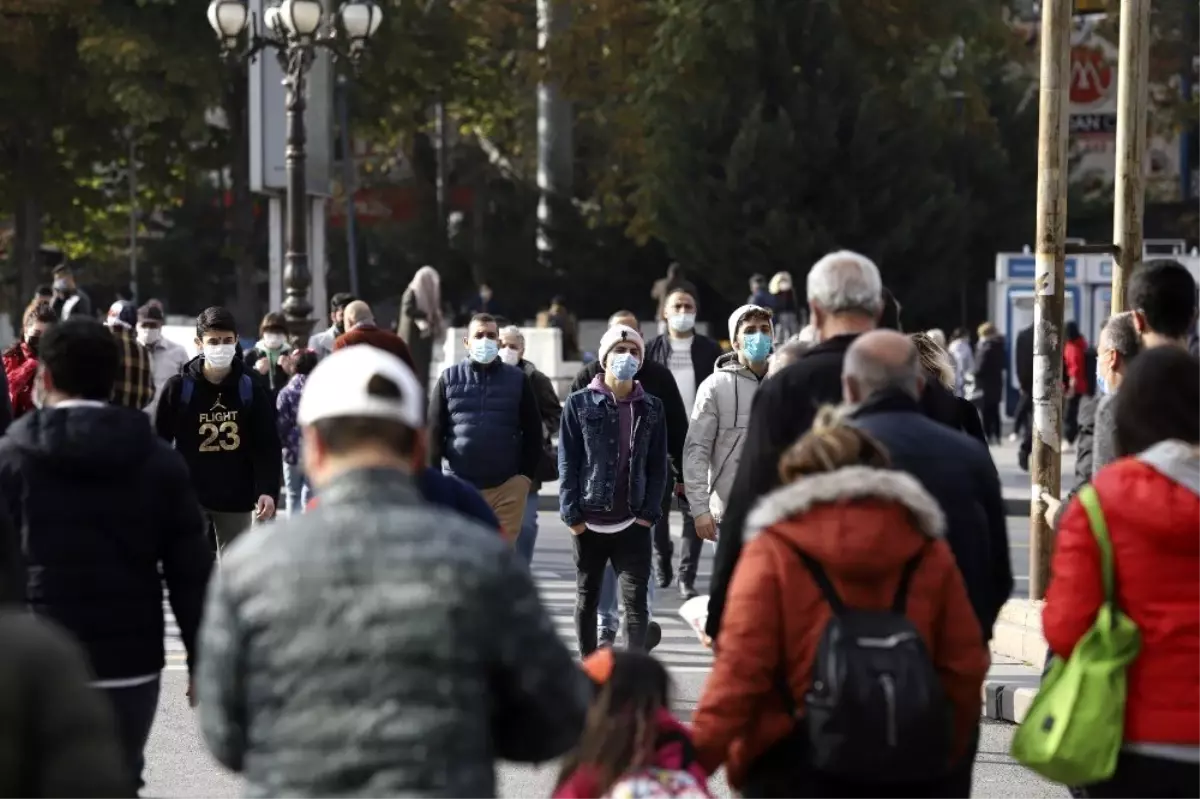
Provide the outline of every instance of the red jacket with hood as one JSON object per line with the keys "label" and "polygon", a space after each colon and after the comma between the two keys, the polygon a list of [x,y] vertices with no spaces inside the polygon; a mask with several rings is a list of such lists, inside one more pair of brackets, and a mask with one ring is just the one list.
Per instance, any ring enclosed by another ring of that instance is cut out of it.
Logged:
{"label": "red jacket with hood", "polygon": [[[1112,541],[1118,606],[1137,624],[1141,634],[1141,651],[1129,670],[1124,734],[1126,742],[1195,745],[1200,743],[1200,449],[1176,440],[1159,443],[1135,457],[1122,458],[1101,470],[1093,481]],[[1103,599],[1099,551],[1083,506],[1074,498],[1065,510],[1058,529],[1052,563],[1052,575],[1043,612],[1043,633],[1055,655],[1067,658],[1093,622]]]}
{"label": "red jacket with hood", "polygon": [[787,671],[791,693],[801,714],[819,641],[831,616],[830,607],[789,542],[819,562],[846,605],[866,609],[889,609],[896,593],[904,564],[923,547],[927,548],[909,584],[906,615],[922,636],[955,714],[955,755],[963,752],[979,719],[981,688],[989,663],[982,636],[953,555],[943,537],[945,521],[938,503],[911,476],[897,471],[850,466],[834,472],[809,476],[766,495],[747,521],[747,544],[734,572],[721,629],[715,662],[693,718],[693,735],[702,765],[712,772],[724,762],[731,786],[743,787],[747,767],[790,731],[793,723],[776,683],[781,666]]}

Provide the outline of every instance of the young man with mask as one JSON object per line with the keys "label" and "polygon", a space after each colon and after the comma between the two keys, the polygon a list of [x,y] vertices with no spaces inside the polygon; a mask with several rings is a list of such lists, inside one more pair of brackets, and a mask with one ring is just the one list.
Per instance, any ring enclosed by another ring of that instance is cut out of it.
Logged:
{"label": "young man with mask", "polygon": [[337,293],[330,299],[330,316],[332,324],[328,329],[310,337],[308,347],[317,352],[319,357],[324,357],[332,353],[336,339],[347,331],[344,322],[344,312],[346,307],[357,299],[351,293]]}
{"label": "young man with mask", "polygon": [[610,562],[616,573],[625,610],[628,647],[634,650],[647,650],[647,636],[650,628],[649,587],[651,572],[652,528],[662,514],[661,499],[668,486],[669,474],[665,419],[661,400],[646,393],[635,379],[645,344],[635,329],[617,324],[604,333],[598,353],[605,370],[588,387],[569,396],[564,406],[559,436],[560,512],[563,522],[571,529],[577,575],[576,629],[580,654],[585,657],[597,649],[597,614],[605,571]]}
{"label": "young man with mask", "polygon": [[138,310],[137,317],[137,340],[145,349],[150,358],[152,375],[156,393],[154,399],[145,410],[154,420],[159,398],[169,379],[178,374],[189,359],[186,349],[180,345],[163,337],[162,330],[165,320],[161,307],[149,303]]}
{"label": "young man with mask", "polygon": [[176,446],[189,466],[193,485],[214,531],[217,547],[221,550],[256,521],[273,518],[281,485],[281,446],[276,429],[275,410],[268,387],[250,377],[242,360],[235,357],[237,340],[236,323],[231,313],[223,307],[210,307],[196,318],[196,343],[202,353],[187,363],[179,374],[169,379],[161,394],[154,422],[159,435]]}
{"label": "young man with mask", "polygon": [[[659,363],[669,369],[679,390],[686,413],[692,416],[699,386],[713,373],[717,360],[724,353],[719,343],[694,331],[698,305],[694,293],[677,288],[667,296],[664,306],[667,332],[647,342],[645,356],[648,361]],[[656,532],[657,539],[670,539],[670,525],[669,516],[672,500],[677,499],[683,522],[682,538],[683,542],[679,567],[681,573],[695,573],[702,544],[696,533],[691,510],[684,488],[682,464],[663,500],[663,513]],[[692,592],[681,580],[680,591],[686,596]],[[665,570],[660,566],[660,574]]]}
{"label": "young man with mask", "polygon": [[464,360],[445,369],[434,386],[429,401],[428,426],[430,465],[460,477],[478,489],[500,520],[503,535],[512,544],[519,537],[527,495],[536,476],[543,451],[542,422],[535,393],[529,378],[518,368],[504,363],[499,359],[499,332],[495,317],[480,313],[471,319],[464,341],[468,354]]}
{"label": "young man with mask", "polygon": [[247,535],[231,547],[211,587],[204,616],[196,687],[201,732],[216,760],[244,776],[248,795],[496,796],[496,761],[541,762],[559,757],[578,742],[587,709],[587,683],[554,630],[530,574],[516,554],[485,527],[425,502],[416,485],[425,395],[413,374],[397,357],[370,346],[353,346],[332,354],[309,375],[298,409],[304,469],[320,497],[315,509]]}
{"label": "young man with mask", "polygon": [[53,279],[52,289],[53,293],[52,307],[61,322],[73,316],[92,317],[92,307],[89,296],[77,287],[73,270],[68,264],[61,264],[52,271]]}
{"label": "young man with mask", "polygon": [[120,300],[110,306],[106,322],[118,344],[121,355],[120,364],[111,400],[113,404],[137,410],[146,409],[155,399],[155,387],[150,356],[135,337],[134,328],[137,322],[137,309],[131,302]]}
{"label": "young man with mask", "polygon": [[700,384],[684,447],[683,474],[687,499],[694,517],[695,537],[685,540],[680,562],[679,583],[680,593],[685,600],[697,595],[694,586],[703,540],[713,541],[736,474],[754,397],[767,372],[774,339],[772,312],[763,306],[744,305],[732,314],[727,324],[734,351],[718,358],[715,372]]}

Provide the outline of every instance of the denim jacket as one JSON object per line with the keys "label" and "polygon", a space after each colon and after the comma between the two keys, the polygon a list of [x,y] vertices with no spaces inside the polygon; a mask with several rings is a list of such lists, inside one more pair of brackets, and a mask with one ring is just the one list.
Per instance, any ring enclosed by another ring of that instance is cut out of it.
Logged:
{"label": "denim jacket", "polygon": [[[569,526],[583,523],[586,511],[611,511],[617,470],[619,414],[615,401],[606,394],[585,388],[571,394],[564,404],[561,420],[558,452],[560,511],[562,520]],[[654,395],[644,394],[644,418],[636,427],[630,461],[630,483],[628,496],[630,509],[637,518],[654,524],[660,518],[669,475],[665,422],[662,402]]]}

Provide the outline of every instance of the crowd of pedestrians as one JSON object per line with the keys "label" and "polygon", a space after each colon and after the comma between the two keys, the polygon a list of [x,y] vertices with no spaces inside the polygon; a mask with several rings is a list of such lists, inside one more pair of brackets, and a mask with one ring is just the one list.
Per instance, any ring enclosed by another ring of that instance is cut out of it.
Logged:
{"label": "crowd of pedestrians", "polygon": [[[1014,584],[999,476],[987,447],[999,439],[999,400],[1007,358],[1000,333],[984,324],[974,349],[963,332],[899,333],[899,307],[870,258],[842,250],[823,257],[807,273],[808,325],[803,329],[790,274],[752,279],[752,297],[726,320],[730,351],[696,330],[700,299],[678,264],[654,287],[659,333],[646,338],[633,312],[618,310],[563,401],[527,353],[522,329],[500,323],[487,285],[470,302],[463,357],[430,382],[431,345],[445,333],[437,271],[423,267],[403,294],[398,333],[381,328],[370,305],[347,293],[332,298],[329,328],[297,343],[281,313],[267,313],[245,355],[234,315],[215,306],[195,318],[195,357],[164,339],[162,305],[114,302],[101,324],[66,268],[24,314],[21,340],[4,353],[7,411],[0,443],[0,795],[136,796],[163,681],[164,588],[186,652],[187,693],[212,756],[244,777],[248,795],[495,795],[497,761],[560,762],[554,797],[709,796],[708,779],[722,767],[732,787],[748,796],[970,796],[990,638]],[[1200,364],[1185,348],[1196,321],[1196,282],[1177,262],[1149,262],[1129,282],[1129,311],[1106,321],[1094,352],[1071,337],[1063,378],[1081,408],[1077,447],[1087,449],[1086,490],[1053,509],[1058,532],[1043,625],[1054,660],[1045,691],[1081,653],[1103,608],[1116,605],[1140,634],[1121,701],[1124,720],[1110,770],[1071,789],[1084,796],[1191,796],[1200,782],[1200,538]],[[681,599],[693,600],[704,542],[717,545],[703,636],[715,659],[690,725],[674,718],[669,672],[652,654],[663,633],[653,616],[654,592],[677,582]],[[540,484],[555,481],[576,569],[575,662],[544,608],[532,577]],[[681,555],[676,562],[669,514],[682,519]]]}

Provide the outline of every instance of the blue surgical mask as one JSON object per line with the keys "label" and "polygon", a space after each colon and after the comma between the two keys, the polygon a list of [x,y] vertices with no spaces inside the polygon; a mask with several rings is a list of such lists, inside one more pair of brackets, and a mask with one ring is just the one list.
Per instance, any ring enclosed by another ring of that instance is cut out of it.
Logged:
{"label": "blue surgical mask", "polygon": [[629,353],[620,353],[612,356],[609,365],[609,372],[619,381],[623,382],[632,380],[637,373],[640,365],[637,357]]}
{"label": "blue surgical mask", "polygon": [[743,350],[749,360],[754,363],[765,361],[772,351],[773,343],[770,335],[762,332],[743,333]]}
{"label": "blue surgical mask", "polygon": [[1099,363],[1098,362],[1096,373],[1096,384],[1098,392],[1102,395],[1108,394],[1109,392],[1106,380]]}
{"label": "blue surgical mask", "polygon": [[477,338],[472,340],[469,349],[469,353],[471,360],[481,364],[489,364],[496,358],[498,351],[498,344],[495,339],[485,338]]}
{"label": "blue surgical mask", "polygon": [[676,313],[668,317],[668,323],[671,329],[680,332],[687,332],[693,329],[695,322],[695,313]]}

